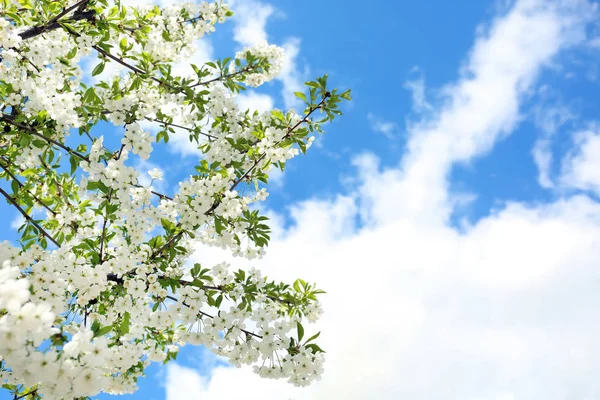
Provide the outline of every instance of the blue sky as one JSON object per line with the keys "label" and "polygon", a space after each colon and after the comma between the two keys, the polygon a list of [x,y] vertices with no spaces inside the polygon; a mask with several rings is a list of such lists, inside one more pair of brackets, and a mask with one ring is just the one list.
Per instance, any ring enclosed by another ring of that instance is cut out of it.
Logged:
{"label": "blue sky", "polygon": [[[238,14],[200,44],[198,59],[228,56],[245,45],[262,38],[286,47],[292,55],[283,77],[239,101],[254,107],[289,107],[285,95],[304,81],[327,72],[333,86],[352,89],[354,100],[305,156],[294,159],[272,185],[267,203],[275,233],[268,256],[251,264],[232,259],[236,265],[261,268],[271,277],[291,280],[299,276],[316,282],[327,291],[323,321],[313,330],[323,329],[323,342],[329,355],[323,380],[310,389],[297,390],[284,383],[263,380],[246,369],[231,368],[200,348],[184,347],[174,365],[150,367],[133,399],[354,399],[375,398],[491,400],[600,398],[600,348],[597,344],[600,266],[600,174],[599,73],[600,36],[597,1],[571,0],[357,2],[237,0],[230,6]],[[184,179],[198,157],[176,143],[172,147],[158,146],[150,161],[166,171],[162,189],[172,194],[175,182]],[[231,259],[227,254],[200,246],[192,259],[208,264]],[[11,225],[17,213],[1,203],[2,237],[16,238]]]}

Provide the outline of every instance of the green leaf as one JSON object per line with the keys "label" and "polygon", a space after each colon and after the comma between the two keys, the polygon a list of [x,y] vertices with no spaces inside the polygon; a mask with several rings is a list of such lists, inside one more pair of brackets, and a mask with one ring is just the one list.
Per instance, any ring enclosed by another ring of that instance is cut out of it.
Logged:
{"label": "green leaf", "polygon": [[306,102],[307,102],[307,98],[305,94],[306,93],[300,92],[294,92],[295,96],[301,99]]}
{"label": "green leaf", "polygon": [[175,229],[176,227],[174,223],[168,219],[162,218],[161,220],[161,224],[162,226],[168,234],[172,233]]}
{"label": "green leaf", "polygon": [[66,55],[65,57],[70,60],[71,59],[73,59],[77,53],[78,47],[73,47]]}
{"label": "green leaf", "polygon": [[319,337],[321,332],[318,332],[318,333],[310,337],[305,343],[305,344],[310,342],[314,340]]}
{"label": "green leaf", "polygon": [[297,323],[297,329],[298,337],[298,341],[299,343],[302,339],[304,335],[304,329],[302,325],[298,322]]}
{"label": "green leaf", "polygon": [[193,278],[197,278],[200,275],[201,271],[201,264],[198,263],[197,262],[191,270],[190,273]]}
{"label": "green leaf", "polygon": [[320,352],[324,353],[326,352],[317,345],[315,344],[310,344],[305,346],[306,348],[310,348],[313,352],[313,354],[316,354]]}
{"label": "green leaf", "polygon": [[271,113],[274,117],[278,119],[283,121],[284,120],[284,116],[282,112],[279,110],[272,110]]}
{"label": "green leaf", "polygon": [[19,185],[17,181],[15,180],[13,180],[11,184],[11,187],[13,191],[16,195],[19,190]]}
{"label": "green leaf", "polygon": [[112,325],[110,325],[101,328],[94,333],[94,337],[99,337],[103,336],[112,331]]}
{"label": "green leaf", "polygon": [[123,315],[121,323],[119,328],[121,335],[127,334],[129,332],[130,324],[130,316],[129,312],[125,312]]}
{"label": "green leaf", "polygon": [[215,222],[215,228],[218,235],[220,235],[223,230],[224,230],[224,226],[220,218],[216,217],[214,218]]}
{"label": "green leaf", "polygon": [[121,50],[124,54],[127,50],[127,48],[128,44],[126,38],[122,38],[119,44]]}
{"label": "green leaf", "polygon": [[105,67],[105,63],[106,62],[102,61],[94,68],[92,72],[92,76],[94,76],[98,75],[102,73]]}

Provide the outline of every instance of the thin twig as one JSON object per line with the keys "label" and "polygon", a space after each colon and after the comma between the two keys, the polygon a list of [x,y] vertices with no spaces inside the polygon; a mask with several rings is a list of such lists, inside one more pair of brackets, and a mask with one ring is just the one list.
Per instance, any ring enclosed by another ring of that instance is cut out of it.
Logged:
{"label": "thin twig", "polygon": [[[0,163],[0,168],[5,171],[5,173],[13,179],[13,181],[17,182],[18,186],[22,189],[25,185],[21,182],[19,180],[6,166]],[[35,195],[31,192],[25,189],[25,191],[31,195],[35,200],[53,215],[56,215],[56,212],[52,209]]]}
{"label": "thin twig", "polygon": [[60,244],[46,231],[35,221],[34,221],[32,217],[27,214],[16,201],[13,197],[10,196],[7,192],[0,188],[0,193],[13,205],[14,205],[23,216],[25,218],[37,228],[39,232],[58,247],[60,247]]}
{"label": "thin twig", "polygon": [[[72,207],[68,199],[64,194],[62,189],[62,185],[59,182],[57,178],[53,176],[54,177],[52,177],[57,188],[57,191],[60,197],[64,200],[68,207]],[[41,155],[37,157],[39,158],[42,165],[46,171],[48,173],[52,172],[56,172],[48,166]]]}
{"label": "thin twig", "polygon": [[33,27],[19,34],[22,40],[28,40],[41,34],[48,31],[54,30],[60,27],[58,20],[70,12],[79,7],[76,13],[74,14],[72,19],[76,21],[86,19],[91,19],[95,14],[94,9],[83,13],[83,8],[89,0],[82,0],[77,3],[67,8],[44,24]]}
{"label": "thin twig", "polygon": [[[111,188],[107,196],[106,200],[107,204],[106,209],[106,213],[104,216],[104,218],[100,240],[99,263],[102,264],[104,255],[104,248],[106,236],[106,231],[108,219],[108,205],[110,205],[111,198],[115,190]],[[116,157],[117,162],[120,158],[124,149],[125,145],[122,145]]]}
{"label": "thin twig", "polygon": [[[248,335],[256,337],[262,339],[262,336],[250,331],[240,328],[239,327],[240,331],[241,331]],[[199,314],[202,314],[200,315],[213,319],[215,318],[209,314],[202,311],[199,311]],[[178,299],[172,296],[168,295],[167,294],[166,298],[173,301],[178,302]],[[184,301],[183,303],[184,306],[189,307]]]}
{"label": "thin twig", "polygon": [[[288,131],[284,137],[275,144],[281,143],[284,140],[296,129],[303,123],[305,123],[312,114],[322,106],[330,94],[327,92],[320,102],[314,107],[312,107],[306,115],[292,127],[288,129]],[[229,190],[234,190],[256,167],[266,156],[266,153],[263,153],[244,174],[233,183]],[[152,253],[151,258],[154,258],[163,252],[167,248],[169,247],[183,235],[185,231],[181,231],[173,236],[162,246],[156,251]],[[216,200],[213,204],[203,215],[210,215],[219,205],[221,200]]]}
{"label": "thin twig", "polygon": [[224,79],[228,79],[241,74],[248,72],[257,67],[256,65],[252,65],[245,67],[242,69],[233,73],[222,75],[206,81],[196,83],[196,84],[189,86],[190,88],[194,88],[200,86],[204,86],[214,82],[219,81]]}
{"label": "thin twig", "polygon": [[35,389],[29,392],[24,394],[17,397],[15,393],[15,397],[14,395],[13,400],[19,400],[27,396],[31,395],[35,395],[37,393],[38,389]]}
{"label": "thin twig", "polygon": [[12,116],[4,114],[0,117],[0,121],[4,121],[9,123],[14,126],[27,131],[31,134],[36,136],[56,146],[61,148],[71,154],[74,155],[83,160],[89,162],[89,158],[76,151],[69,147],[55,140],[49,138],[39,133],[34,129],[28,126],[18,123],[14,121]]}
{"label": "thin twig", "polygon": [[[169,125],[178,128],[186,130],[190,132],[196,132],[194,128],[187,127],[170,122],[168,122],[155,118],[156,119],[146,118],[148,120],[153,122],[157,122],[163,124],[167,126]],[[217,137],[200,131],[196,133],[198,133],[209,138],[214,140],[218,138]]]}

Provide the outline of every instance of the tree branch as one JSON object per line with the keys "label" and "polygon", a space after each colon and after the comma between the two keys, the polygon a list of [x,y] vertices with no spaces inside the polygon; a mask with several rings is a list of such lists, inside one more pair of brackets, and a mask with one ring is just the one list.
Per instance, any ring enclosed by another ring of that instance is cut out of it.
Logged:
{"label": "tree branch", "polygon": [[[305,123],[312,114],[315,111],[321,107],[329,96],[328,91],[317,106],[311,108],[307,114],[299,121],[292,127],[288,129],[288,131],[284,137],[278,141],[275,145],[280,144],[284,140],[288,138],[292,132],[296,129],[303,123]],[[247,178],[249,174],[253,171],[266,156],[266,153],[263,153],[244,174],[237,179],[232,185],[229,190],[234,190],[241,182]],[[217,208],[221,201],[220,199],[215,202],[207,212],[208,214],[213,212]]]}
{"label": "tree branch", "polygon": [[39,233],[40,233],[53,243],[58,247],[60,247],[60,244],[46,231],[24,211],[14,198],[10,196],[7,192],[0,188],[0,192],[12,205],[16,207],[23,216],[25,218],[37,228]]}
{"label": "tree branch", "polygon": [[[106,213],[104,216],[104,218],[100,240],[99,262],[100,264],[103,262],[104,252],[104,247],[106,236],[106,232],[108,217],[108,206],[110,203],[114,189],[110,189],[106,199],[107,204],[106,209]],[[125,146],[122,145],[115,160],[119,160],[122,154],[123,150]]]}
{"label": "tree branch", "polygon": [[44,24],[33,27],[19,34],[22,40],[27,40],[37,36],[45,32],[57,29],[61,26],[58,22],[58,20],[70,12],[77,8],[78,9],[71,19],[75,21],[92,19],[95,14],[94,9],[83,13],[83,9],[89,0],[82,0],[67,8]]}
{"label": "tree branch", "polygon": [[36,136],[66,151],[71,154],[76,156],[81,159],[89,162],[89,158],[76,151],[69,147],[55,140],[49,138],[39,133],[34,129],[28,126],[15,122],[13,117],[7,114],[2,114],[0,117],[0,121],[6,122],[14,126],[27,131],[31,134]]}
{"label": "tree branch", "polygon": [[[56,177],[52,177],[57,188],[57,191],[60,197],[63,198],[68,207],[72,207],[68,199],[64,194],[62,186]],[[41,155],[38,157],[42,165],[46,171],[47,173],[52,172],[54,172],[46,163]]]}
{"label": "tree branch", "polygon": [[[170,125],[171,126],[189,131],[190,132],[196,132],[194,128],[191,128],[172,123],[157,119],[145,118],[148,120],[153,122],[157,122],[166,126]],[[217,139],[217,137],[200,131],[198,133],[209,138],[210,139]]]}
{"label": "tree branch", "polygon": [[256,65],[252,65],[244,67],[240,70],[233,73],[222,75],[219,76],[209,80],[197,83],[188,87],[193,88],[200,86],[204,86],[214,82],[219,81],[224,79],[228,79],[241,74],[251,71],[251,70],[256,68]]}
{"label": "tree branch", "polygon": [[[0,163],[0,168],[17,183],[20,188],[23,188],[25,185],[21,182],[19,180],[6,166]],[[56,212],[52,209],[35,195],[31,192],[25,189],[25,191],[31,195],[35,200],[53,215],[56,215]],[[5,160],[3,156],[2,158],[4,160]]]}
{"label": "tree branch", "polygon": [[96,44],[91,47],[97,51],[97,52],[129,69],[135,73],[139,75],[148,75],[150,79],[159,84],[166,86],[172,90],[181,91],[181,88],[177,88],[155,77],[150,75],[142,70],[128,63],[122,59],[113,55],[107,51],[106,51]]}
{"label": "tree branch", "polygon": [[[241,331],[248,335],[256,337],[262,339],[262,336],[250,331],[240,328],[239,327],[240,331]],[[202,311],[199,311],[199,314],[202,314],[200,315],[213,319],[215,317]],[[173,301],[178,302],[178,299],[172,296],[168,295],[167,294],[166,298]],[[184,301],[182,304],[187,307],[189,307]]]}
{"label": "tree branch", "polygon": [[38,390],[39,389],[35,389],[27,393],[21,395],[17,397],[16,393],[15,396],[14,395],[13,400],[19,400],[26,397],[30,395],[34,395],[35,396]]}
{"label": "tree branch", "polygon": [[[286,134],[277,144],[281,143],[284,140],[296,129],[303,123],[305,123],[312,114],[323,105],[326,100],[330,95],[328,91],[316,106],[312,107],[306,115],[292,127],[288,129]],[[263,153],[245,173],[233,183],[229,190],[234,190],[256,167],[266,156],[266,153]],[[156,251],[152,253],[151,258],[154,258],[162,253],[166,249],[172,245],[175,241],[179,240],[184,233],[184,231],[182,231],[174,235],[162,246]],[[204,214],[207,215],[211,214],[218,206],[222,200],[216,200],[213,204]]]}

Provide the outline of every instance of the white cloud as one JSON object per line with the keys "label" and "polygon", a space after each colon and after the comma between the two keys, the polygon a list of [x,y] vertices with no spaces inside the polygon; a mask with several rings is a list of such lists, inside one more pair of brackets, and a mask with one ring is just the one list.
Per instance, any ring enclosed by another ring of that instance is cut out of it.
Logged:
{"label": "white cloud", "polygon": [[363,195],[373,201],[377,199],[384,205],[370,216],[372,221],[384,221],[390,218],[412,218],[419,215],[434,220],[446,220],[452,211],[448,206],[447,176],[454,164],[469,161],[474,157],[487,153],[497,141],[509,134],[520,120],[519,105],[522,98],[531,87],[542,67],[549,64],[560,49],[585,38],[584,22],[592,13],[580,2],[555,2],[526,0],[518,2],[508,14],[495,20],[488,32],[479,35],[458,81],[443,89],[447,96],[441,109],[429,118],[409,128],[408,155],[403,159],[401,168],[385,171],[362,188]]}
{"label": "white cloud", "polygon": [[410,91],[412,95],[412,100],[413,110],[418,113],[432,109],[431,105],[427,101],[425,91],[425,79],[423,74],[419,67],[413,67],[411,72],[417,75],[412,79],[407,80],[404,84],[404,88]]}
{"label": "white cloud", "polygon": [[557,100],[548,100],[551,95],[551,91],[546,84],[540,88],[539,93],[543,100],[540,104],[536,105],[533,110],[533,114],[535,126],[540,130],[538,139],[536,141],[532,150],[532,155],[538,171],[538,183],[541,187],[548,188],[553,188],[554,184],[551,178],[551,171],[553,156],[551,148],[552,142],[552,138],[563,125],[569,121],[574,119],[578,116],[568,107]]}
{"label": "white cloud", "polygon": [[174,363],[167,364],[167,377],[166,394],[167,398],[171,399],[186,400],[186,399],[193,400],[199,399],[198,395],[208,383],[208,380],[195,372],[195,370],[178,365]]}
{"label": "white cloud", "polygon": [[25,218],[20,214],[14,218],[10,224],[10,226],[11,228],[16,230],[20,228],[25,222]]}
{"label": "white cloud", "polygon": [[389,139],[394,139],[395,137],[394,132],[398,130],[398,125],[394,122],[384,120],[376,116],[372,113],[368,113],[367,118],[370,122],[371,128],[374,132],[382,133],[384,135]]}
{"label": "white cloud", "polygon": [[590,41],[588,43],[589,46],[595,48],[600,48],[600,37],[595,37],[597,38],[590,39]]}
{"label": "white cloud", "polygon": [[[245,394],[245,389],[254,387],[258,378],[250,369],[237,369],[225,367],[218,367],[212,371],[210,381],[204,378],[192,369],[169,363],[167,367],[167,394],[166,399],[170,400],[225,399],[242,398],[246,400],[276,400],[299,399],[290,394],[290,385],[284,382],[272,382],[267,390],[259,391],[249,390]],[[302,393],[298,390],[292,389],[291,393]]]}
{"label": "white cloud", "polygon": [[567,187],[594,191],[596,194],[600,194],[600,127],[594,125],[583,131],[574,134],[574,148],[562,159],[562,174],[560,178],[562,184]]}
{"label": "white cloud", "polygon": [[[589,282],[595,274],[598,257],[595,249],[600,243],[600,206],[581,197],[535,210],[514,203],[498,214],[485,219],[463,235],[448,227],[437,227],[412,221],[397,221],[392,224],[359,230],[352,227],[357,210],[351,198],[341,197],[332,201],[312,201],[295,206],[293,213],[295,226],[276,241],[261,267],[270,277],[290,279],[297,275],[315,281],[328,291],[324,301],[326,313],[318,328],[309,326],[310,331],[323,327],[322,342],[329,354],[324,380],[308,390],[283,389],[280,382],[261,380],[247,369],[217,368],[200,392],[205,399],[217,399],[226,391],[232,398],[242,395],[249,399],[267,398],[360,399],[376,397],[382,399],[408,398],[413,399],[484,399],[513,394],[516,399],[567,399],[570,387],[577,386],[583,394],[598,394],[595,384],[600,357],[596,340],[600,327],[595,318],[600,300],[594,285]],[[202,249],[202,260],[207,261],[206,249]]]}
{"label": "white cloud", "polygon": [[269,18],[274,13],[275,8],[269,4],[258,1],[248,0],[236,0],[229,3],[235,14],[233,18],[234,26],[234,40],[245,46],[251,46],[267,39],[266,24]]}
{"label": "white cloud", "polygon": [[550,174],[553,157],[551,149],[551,141],[546,138],[537,139],[532,150],[532,155],[535,163],[538,169],[538,184],[544,188],[552,188],[554,185],[551,179]]}
{"label": "white cloud", "polygon": [[249,91],[239,95],[235,98],[240,110],[249,110],[252,112],[257,111],[260,113],[267,111],[272,110],[274,105],[272,97],[266,94],[261,94],[253,91]]}
{"label": "white cloud", "polygon": [[278,190],[282,189],[285,183],[285,175],[284,177],[285,172],[280,170],[280,169],[273,167],[268,173],[269,177],[268,180],[270,187],[275,189]]}
{"label": "white cloud", "polygon": [[[600,236],[600,204],[584,196],[561,199],[547,206],[510,203],[460,232],[447,223],[456,202],[449,190],[448,173],[456,163],[469,161],[490,151],[498,140],[511,133],[519,121],[522,98],[531,88],[539,72],[566,46],[584,40],[585,23],[598,16],[589,3],[573,1],[521,0],[505,15],[496,19],[487,33],[480,33],[459,80],[445,89],[448,96],[443,106],[428,119],[410,128],[408,152],[398,167],[381,170],[377,156],[364,154],[354,160],[361,170],[356,191],[329,199],[304,201],[289,208],[293,224],[286,229],[276,222],[269,254],[257,265],[271,278],[289,280],[299,276],[317,283],[328,292],[322,300],[326,313],[318,326],[307,326],[307,333],[323,328],[322,345],[328,352],[324,380],[306,390],[282,389],[280,383],[252,377],[248,370],[218,367],[209,381],[201,381],[199,391],[204,399],[230,398],[363,399],[558,400],[600,397],[600,347],[597,343],[600,327],[597,316],[600,299],[597,288]],[[197,255],[206,266],[228,258],[214,249],[202,248]]]}
{"label": "white cloud", "polygon": [[283,85],[282,91],[284,102],[286,108],[295,108],[299,113],[303,108],[303,102],[294,95],[294,92],[304,92],[305,88],[303,84],[303,78],[304,74],[298,71],[297,64],[297,59],[300,49],[300,40],[297,38],[290,38],[282,45],[285,51],[285,55],[283,65],[277,79],[281,81]]}

